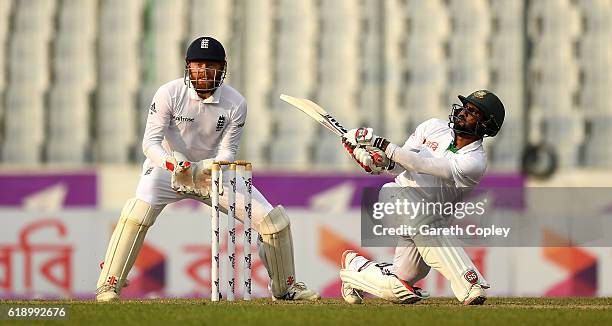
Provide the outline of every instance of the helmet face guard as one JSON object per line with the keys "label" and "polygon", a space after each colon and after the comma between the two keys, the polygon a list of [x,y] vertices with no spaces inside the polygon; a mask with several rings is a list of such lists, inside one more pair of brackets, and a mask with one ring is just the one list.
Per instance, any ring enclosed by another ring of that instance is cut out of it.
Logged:
{"label": "helmet face guard", "polygon": [[492,116],[484,119],[479,119],[474,125],[472,129],[465,128],[458,125],[458,121],[460,120],[459,113],[466,109],[465,107],[459,104],[453,104],[451,108],[451,113],[449,116],[449,127],[453,129],[457,133],[476,136],[481,137],[485,137],[489,136],[492,137],[496,135],[500,128],[497,124]]}
{"label": "helmet face guard", "polygon": [[[223,67],[221,70],[212,68],[189,67],[189,62],[187,62],[185,66],[184,73],[184,81],[187,86],[194,89],[196,92],[201,93],[213,92],[220,87],[224,80],[226,75],[227,67],[227,62],[223,62]],[[208,85],[208,84],[212,83],[212,87],[198,88],[198,82],[203,82]],[[207,77],[212,74],[213,78],[211,80]],[[191,78],[193,74],[195,78]]]}
{"label": "helmet face guard", "polygon": [[[453,129],[457,131],[472,135],[483,137],[487,136],[492,137],[498,133],[503,123],[505,115],[505,109],[503,104],[499,98],[493,93],[487,90],[477,90],[466,97],[461,95],[457,95],[463,105],[454,105],[449,119]],[[481,117],[474,127],[469,130],[464,130],[467,128],[457,125],[459,114],[465,107],[468,102],[480,110]]]}
{"label": "helmet face guard", "polygon": [[[185,57],[184,81],[187,86],[192,88],[199,93],[204,93],[213,92],[221,86],[225,78],[227,69],[227,61],[224,47],[219,41],[211,37],[206,36],[195,39],[188,47]],[[197,67],[190,67],[190,62],[222,63],[222,69],[209,68],[207,64],[207,68]],[[206,87],[198,88],[198,82],[204,83]]]}

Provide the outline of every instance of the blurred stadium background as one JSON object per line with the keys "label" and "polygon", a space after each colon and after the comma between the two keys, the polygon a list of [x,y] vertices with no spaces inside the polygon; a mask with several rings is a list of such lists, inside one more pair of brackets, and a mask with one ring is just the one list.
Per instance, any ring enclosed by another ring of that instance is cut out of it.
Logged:
{"label": "blurred stadium background", "polygon": [[[126,199],[132,197],[144,158],[140,144],[150,100],[159,85],[183,75],[185,47],[196,37],[209,34],[223,42],[229,55],[228,82],[248,99],[249,113],[239,156],[255,163],[255,184],[273,203],[287,205],[294,219],[298,276],[328,296],[338,296],[337,262],[342,249],[359,247],[359,194],[362,187],[379,185],[388,180],[360,174],[332,134],[278,99],[280,93],[312,99],[323,106],[347,126],[368,125],[395,142],[402,143],[418,123],[430,117],[446,118],[457,95],[484,88],[497,92],[507,108],[506,120],[498,137],[486,141],[489,157],[488,185],[519,187],[537,186],[608,186],[612,164],[612,109],[609,96],[612,89],[612,0],[257,0],[0,0],[0,219],[0,297],[92,297],[99,265],[118,213]],[[493,286],[493,295],[611,295],[612,283],[600,276],[612,271],[609,248],[566,248],[553,252],[540,248],[473,248],[469,250]],[[127,296],[208,296],[208,230],[207,208],[186,200],[167,209],[148,236],[146,246],[132,276]],[[539,173],[556,164],[561,172],[544,181],[524,172],[525,154],[529,148],[539,149],[529,172]],[[451,295],[440,275],[432,273],[424,285],[435,295]],[[383,248],[363,248],[371,256],[387,260],[393,252]],[[254,291],[264,296],[266,275],[260,268]]]}

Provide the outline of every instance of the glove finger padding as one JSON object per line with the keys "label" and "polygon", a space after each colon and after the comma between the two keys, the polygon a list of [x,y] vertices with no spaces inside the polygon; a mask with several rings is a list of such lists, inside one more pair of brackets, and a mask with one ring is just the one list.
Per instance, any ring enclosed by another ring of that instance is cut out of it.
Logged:
{"label": "glove finger padding", "polygon": [[365,147],[359,147],[354,150],[355,160],[363,167],[365,171],[371,174],[377,175],[381,173],[385,168],[377,165],[371,152]]}
{"label": "glove finger padding", "polygon": [[202,193],[209,194],[212,182],[212,165],[214,161],[213,159],[207,159],[202,161],[195,164],[194,173],[193,179],[194,179],[195,188],[200,189]]}
{"label": "glove finger padding", "polygon": [[173,190],[177,191],[181,190],[185,188],[195,188],[193,177],[193,170],[190,166],[184,169],[176,169],[172,171],[171,186]]}
{"label": "glove finger padding", "polygon": [[194,187],[191,164],[191,163],[184,154],[174,151],[171,157],[166,158],[166,167],[172,172],[171,186],[175,191],[182,187]]}
{"label": "glove finger padding", "polygon": [[375,165],[384,169],[388,168],[390,164],[390,161],[385,152],[380,149],[376,147],[371,146],[367,146],[366,149],[369,153]]}
{"label": "glove finger padding", "polygon": [[[354,159],[365,171],[369,173],[371,172],[370,168],[366,165],[362,164],[362,163],[356,156],[355,150],[359,150],[359,147],[351,142],[350,140],[343,136],[344,137],[341,137],[342,144],[345,149],[352,159]],[[357,151],[358,154],[361,151]]]}
{"label": "glove finger padding", "polygon": [[363,165],[365,165],[369,167],[373,165],[374,163],[372,158],[369,152],[363,147],[359,147],[354,150],[354,153],[355,159]]}

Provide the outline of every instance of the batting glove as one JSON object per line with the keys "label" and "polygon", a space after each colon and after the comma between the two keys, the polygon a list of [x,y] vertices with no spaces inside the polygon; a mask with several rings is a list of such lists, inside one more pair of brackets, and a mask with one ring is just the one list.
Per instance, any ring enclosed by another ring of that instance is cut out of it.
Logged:
{"label": "batting glove", "polygon": [[375,164],[375,159],[368,150],[364,147],[357,147],[353,152],[355,161],[367,172],[371,174],[376,175],[381,174],[384,168]]}
{"label": "batting glove", "polygon": [[386,170],[393,169],[395,163],[388,158],[385,152],[375,147],[370,146],[362,147],[364,146],[354,149],[355,160],[363,167],[367,166],[368,169],[363,168],[371,174],[376,175],[380,174]]}
{"label": "batting glove", "polygon": [[384,151],[389,143],[389,141],[384,138],[375,135],[372,128],[366,128],[362,127],[362,128],[351,129],[345,133],[342,137],[349,144],[354,148],[358,146],[370,146],[378,148]]}

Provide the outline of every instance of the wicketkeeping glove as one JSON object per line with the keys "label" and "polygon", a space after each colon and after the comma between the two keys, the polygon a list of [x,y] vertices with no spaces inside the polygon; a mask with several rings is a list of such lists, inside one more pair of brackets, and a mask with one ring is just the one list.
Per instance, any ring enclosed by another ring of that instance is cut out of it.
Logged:
{"label": "wicketkeeping glove", "polygon": [[193,169],[190,168],[192,164],[185,155],[179,152],[174,151],[171,156],[167,156],[165,167],[170,171],[172,175],[171,184],[172,189],[176,191],[184,187],[194,188],[193,175]]}
{"label": "wicketkeeping glove", "polygon": [[211,182],[212,184],[211,174],[211,170],[213,159],[208,159],[195,163],[189,162],[183,154],[177,152],[173,153],[174,162],[170,159],[166,159],[166,164],[170,163],[170,167],[173,167],[172,172],[171,186],[174,191],[192,198],[197,199],[206,200],[210,198]]}
{"label": "wicketkeeping glove", "polygon": [[172,155],[167,156],[166,158],[164,167],[169,171],[174,173],[175,172],[181,172],[186,169],[190,167],[191,164],[186,157],[182,154],[178,152],[173,152]]}
{"label": "wicketkeeping glove", "polygon": [[194,169],[193,176],[194,184],[196,189],[206,189],[206,193],[209,193],[212,182],[212,166],[215,160],[211,158],[207,159],[201,161],[194,164]]}

